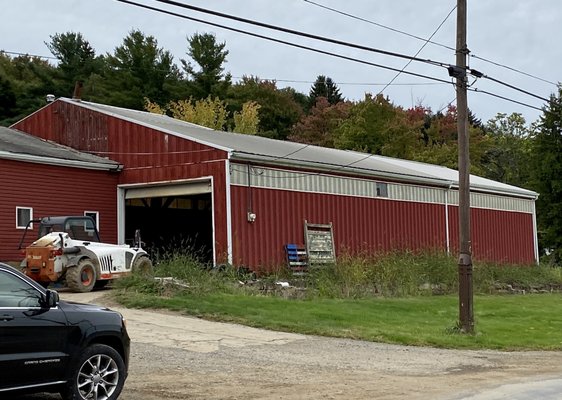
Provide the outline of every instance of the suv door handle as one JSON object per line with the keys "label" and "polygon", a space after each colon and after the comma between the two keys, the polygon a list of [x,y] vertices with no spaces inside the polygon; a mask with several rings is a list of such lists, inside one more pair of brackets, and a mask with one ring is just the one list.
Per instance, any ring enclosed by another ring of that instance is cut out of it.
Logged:
{"label": "suv door handle", "polygon": [[0,316],[0,321],[9,321],[14,319],[14,316],[12,315],[5,314]]}

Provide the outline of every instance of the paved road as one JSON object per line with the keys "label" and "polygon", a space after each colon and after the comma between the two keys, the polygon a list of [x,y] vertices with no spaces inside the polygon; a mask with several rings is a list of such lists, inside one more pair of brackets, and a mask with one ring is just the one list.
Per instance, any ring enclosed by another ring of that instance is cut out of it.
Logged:
{"label": "paved road", "polygon": [[[525,352],[461,351],[400,346],[350,340],[327,338],[269,331],[232,324],[218,323],[166,312],[124,309],[116,307],[126,317],[132,342],[130,373],[121,400],[202,399],[423,399],[465,399],[479,391],[497,388],[503,384],[518,383],[528,379],[542,380],[562,376],[562,352]],[[104,292],[86,294],[61,293],[63,298],[85,302],[107,302],[102,296]],[[472,400],[495,400],[503,397],[473,397]]]}
{"label": "paved road", "polygon": [[462,400],[502,400],[506,399],[513,400],[558,400],[562,399],[562,379],[549,379],[551,380],[534,381],[505,385],[493,389],[485,390],[477,394],[462,398]]}

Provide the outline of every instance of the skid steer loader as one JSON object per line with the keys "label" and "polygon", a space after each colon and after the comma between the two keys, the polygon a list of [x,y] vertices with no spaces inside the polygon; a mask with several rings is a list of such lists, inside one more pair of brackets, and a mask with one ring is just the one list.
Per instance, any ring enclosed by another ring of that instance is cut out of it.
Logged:
{"label": "skid steer loader", "polygon": [[60,217],[45,217],[39,220],[30,221],[20,243],[20,249],[22,248],[30,223],[39,223],[39,238],[30,245],[25,248],[25,258],[22,262],[22,269],[25,274],[45,286],[57,282],[65,283],[72,290],[78,292],[89,292],[95,287],[103,287],[113,279],[129,274],[134,271],[147,274],[152,272],[152,264],[146,252],[141,247],[140,233],[136,232],[134,246],[101,243],[94,221],[90,216],[64,216]]}

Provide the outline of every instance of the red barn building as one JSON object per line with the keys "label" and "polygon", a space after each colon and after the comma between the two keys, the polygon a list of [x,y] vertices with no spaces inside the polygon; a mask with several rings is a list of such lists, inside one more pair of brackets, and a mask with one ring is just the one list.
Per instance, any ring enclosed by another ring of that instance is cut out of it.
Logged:
{"label": "red barn building", "polygon": [[[332,149],[247,135],[216,131],[160,115],[68,99],[59,99],[12,126],[36,137],[70,147],[84,153],[109,159],[123,167],[119,173],[105,173],[107,185],[113,185],[114,198],[93,188],[72,201],[74,208],[92,209],[88,202],[101,201],[105,206],[99,218],[115,230],[107,235],[123,243],[139,227],[147,244],[193,246],[198,249],[207,249],[208,260],[217,263],[226,262],[256,268],[282,264],[285,259],[284,244],[303,243],[305,221],[318,224],[332,224],[336,252],[365,250],[378,251],[397,249],[440,249],[455,252],[458,245],[458,172],[444,167],[355,152]],[[538,261],[535,207],[537,193],[471,175],[472,248],[475,259],[512,263],[534,263]],[[30,196],[18,189],[19,177],[7,187],[17,202]],[[43,168],[29,164],[26,176],[40,174]],[[55,203],[61,199],[49,195],[42,199],[45,204]],[[35,199],[40,190],[32,192]]]}
{"label": "red barn building", "polygon": [[[2,194],[0,204],[0,261],[17,261],[23,259],[18,247],[29,220],[42,217],[68,214],[77,215],[90,215],[96,219],[102,238],[110,242],[117,240],[117,217],[115,200],[117,196],[118,173],[122,166],[117,162],[93,155],[79,152],[74,149],[44,140],[16,130],[0,127],[0,186]],[[27,244],[37,238],[37,227],[32,226],[27,238]]]}

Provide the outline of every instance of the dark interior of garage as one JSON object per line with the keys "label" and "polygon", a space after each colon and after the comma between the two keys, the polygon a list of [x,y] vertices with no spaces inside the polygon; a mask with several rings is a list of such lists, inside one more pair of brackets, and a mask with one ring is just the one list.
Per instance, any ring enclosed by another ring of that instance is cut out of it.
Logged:
{"label": "dark interior of garage", "polygon": [[162,197],[140,198],[126,200],[125,213],[125,234],[127,243],[133,243],[136,228],[140,230],[143,246],[153,258],[164,256],[174,253],[188,253],[195,256],[203,262],[210,263],[213,259],[212,204],[211,193],[193,195]]}

